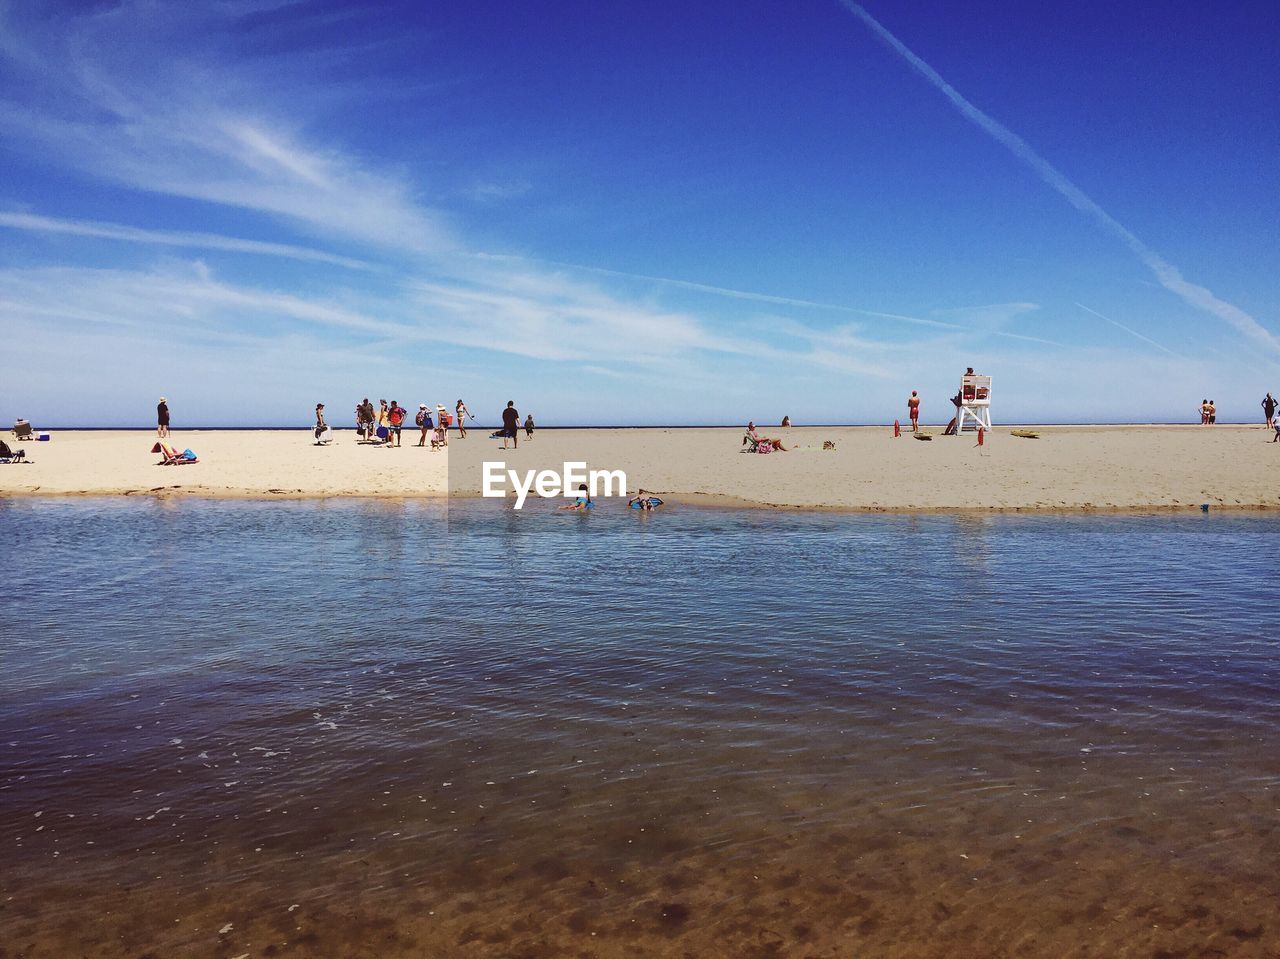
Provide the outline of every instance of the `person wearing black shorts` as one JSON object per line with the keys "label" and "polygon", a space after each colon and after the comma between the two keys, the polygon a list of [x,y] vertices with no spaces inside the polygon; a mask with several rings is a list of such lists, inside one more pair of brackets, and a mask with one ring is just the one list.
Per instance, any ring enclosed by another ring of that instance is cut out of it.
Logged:
{"label": "person wearing black shorts", "polygon": [[169,436],[170,414],[167,404],[166,398],[161,396],[157,408],[157,417],[158,421],[157,434],[160,438],[165,438]]}
{"label": "person wearing black shorts", "polygon": [[509,438],[515,445],[518,449],[518,432],[520,424],[520,416],[514,405],[514,400],[509,400],[506,409],[502,411],[504,449],[506,449]]}

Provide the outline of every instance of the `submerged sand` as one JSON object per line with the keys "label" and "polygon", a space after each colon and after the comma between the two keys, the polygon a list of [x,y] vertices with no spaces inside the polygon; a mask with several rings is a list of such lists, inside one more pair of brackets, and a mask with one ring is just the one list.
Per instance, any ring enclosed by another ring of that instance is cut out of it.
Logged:
{"label": "submerged sand", "polygon": [[352,431],[336,431],[331,446],[314,446],[309,431],[184,431],[173,434],[172,445],[195,450],[201,462],[183,467],[156,466],[153,431],[61,431],[50,442],[22,443],[35,465],[0,466],[0,495],[193,495],[209,497],[424,497],[478,493],[481,460],[499,460],[514,469],[560,469],[565,461],[585,461],[593,468],[625,471],[629,487],[659,491],[670,503],[693,502],[818,509],[911,511],[949,509],[1038,510],[1195,508],[1202,504],[1234,508],[1280,508],[1280,447],[1262,427],[1071,426],[1038,428],[1039,439],[1016,438],[1009,428],[995,428],[980,448],[972,434],[921,441],[878,427],[772,428],[761,432],[782,438],[790,451],[764,455],[741,453],[741,429],[583,429],[542,431],[507,453],[481,429],[451,440],[451,453],[416,447],[416,429],[397,450],[360,444]]}

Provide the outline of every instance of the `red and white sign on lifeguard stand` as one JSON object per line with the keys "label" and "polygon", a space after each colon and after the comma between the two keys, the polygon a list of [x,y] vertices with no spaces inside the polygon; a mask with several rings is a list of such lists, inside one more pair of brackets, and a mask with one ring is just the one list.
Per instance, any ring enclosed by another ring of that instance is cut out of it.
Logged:
{"label": "red and white sign on lifeguard stand", "polygon": [[989,431],[992,427],[990,413],[990,398],[992,377],[983,375],[967,374],[962,377],[960,395],[961,401],[957,414],[958,418],[957,431],[984,429]]}

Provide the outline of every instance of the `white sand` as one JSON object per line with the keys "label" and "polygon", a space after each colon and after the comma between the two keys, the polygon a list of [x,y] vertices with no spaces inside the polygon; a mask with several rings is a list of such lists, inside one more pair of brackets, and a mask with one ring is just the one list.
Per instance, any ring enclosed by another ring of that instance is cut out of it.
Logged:
{"label": "white sand", "polygon": [[[593,468],[625,470],[630,486],[659,491],[672,502],[709,502],[852,510],[1193,508],[1203,503],[1236,508],[1280,508],[1280,447],[1262,427],[1080,427],[1040,427],[1041,439],[1014,438],[1007,428],[996,428],[981,449],[972,434],[921,441],[893,437],[888,428],[766,428],[761,433],[782,437],[792,451],[761,455],[740,453],[741,429],[544,430],[508,454],[480,428],[461,441],[453,434],[454,492],[480,489],[479,460],[501,460],[514,469],[559,469],[565,460],[585,460]],[[58,432],[49,443],[22,443],[35,466],[0,466],[0,495],[189,495],[233,497],[441,496],[449,492],[448,454],[417,448],[417,429],[405,431],[405,446],[395,450],[357,444],[352,431],[338,431],[333,446],[314,447],[309,431],[180,431],[172,445],[195,449],[201,462],[181,467],[156,467],[154,431]],[[819,449],[828,438],[838,445],[834,452]]]}

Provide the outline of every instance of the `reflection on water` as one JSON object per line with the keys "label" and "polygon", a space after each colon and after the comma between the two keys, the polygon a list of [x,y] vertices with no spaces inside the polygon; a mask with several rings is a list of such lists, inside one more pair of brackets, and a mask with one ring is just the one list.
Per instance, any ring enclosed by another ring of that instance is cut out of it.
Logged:
{"label": "reflection on water", "polygon": [[1266,517],[829,516],[687,509],[656,513],[501,511],[483,502],[434,504],[333,501],[269,503],[0,501],[0,525],[23,544],[0,558],[8,593],[0,658],[0,956],[1166,956],[1273,956],[1280,942],[1276,643],[1280,622],[1269,592],[1279,520]]}

